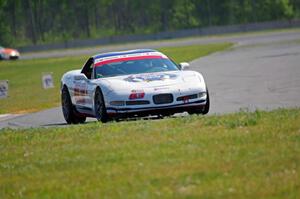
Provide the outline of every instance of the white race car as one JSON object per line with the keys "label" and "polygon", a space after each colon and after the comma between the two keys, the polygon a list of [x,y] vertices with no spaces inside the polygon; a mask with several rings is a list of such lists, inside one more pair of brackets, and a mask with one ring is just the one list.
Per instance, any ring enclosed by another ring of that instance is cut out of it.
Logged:
{"label": "white race car", "polygon": [[199,72],[182,70],[190,65],[187,63],[176,64],[165,55],[157,51],[149,49],[140,49],[136,50],[100,54],[89,58],[81,70],[76,70],[70,71],[64,74],[61,80],[61,95],[62,109],[65,120],[70,124],[83,123],[87,117],[94,117],[103,122],[107,122],[108,120],[132,117],[141,117],[154,115],[161,116],[167,116],[186,111],[191,114],[204,114],[208,113],[210,104],[209,99],[209,94],[203,77]]}

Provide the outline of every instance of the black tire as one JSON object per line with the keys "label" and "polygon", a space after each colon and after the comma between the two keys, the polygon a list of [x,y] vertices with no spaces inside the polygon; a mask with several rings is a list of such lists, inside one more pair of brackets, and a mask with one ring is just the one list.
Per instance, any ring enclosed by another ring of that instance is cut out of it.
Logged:
{"label": "black tire", "polygon": [[205,106],[197,109],[196,107],[194,110],[189,110],[188,113],[191,114],[202,114],[204,115],[208,113],[210,108],[210,101],[209,92],[207,89],[207,98],[206,102],[207,101]]}
{"label": "black tire", "polygon": [[207,89],[207,101],[205,106],[202,112],[203,115],[204,113],[204,115],[208,113],[210,108],[210,101],[209,92]]}
{"label": "black tire", "polygon": [[9,57],[10,60],[18,60],[20,58],[18,57]]}
{"label": "black tire", "polygon": [[62,111],[65,119],[68,124],[74,124],[83,123],[86,121],[86,117],[80,116],[78,116],[78,114],[74,108],[72,103],[71,100],[69,92],[66,86],[64,86],[62,90],[61,99],[62,107]]}
{"label": "black tire", "polygon": [[95,111],[95,115],[97,120],[103,122],[103,123],[107,122],[109,118],[108,117],[105,105],[105,103],[102,92],[101,91],[99,88],[97,88],[95,94],[94,105]]}

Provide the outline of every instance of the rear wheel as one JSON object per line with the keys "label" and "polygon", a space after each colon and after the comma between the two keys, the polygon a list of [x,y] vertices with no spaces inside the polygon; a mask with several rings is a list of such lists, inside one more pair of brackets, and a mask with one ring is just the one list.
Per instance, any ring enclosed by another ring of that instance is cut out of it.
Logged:
{"label": "rear wheel", "polygon": [[107,114],[104,100],[103,95],[100,89],[98,88],[95,93],[95,99],[94,103],[96,104],[94,104],[95,110],[95,115],[97,120],[102,122],[104,123],[108,121],[108,116]]}
{"label": "rear wheel", "polygon": [[62,91],[61,97],[62,109],[63,114],[65,119],[68,124],[74,124],[83,123],[86,121],[86,117],[80,116],[77,115],[72,103],[71,100],[69,92],[66,86],[65,85]]}

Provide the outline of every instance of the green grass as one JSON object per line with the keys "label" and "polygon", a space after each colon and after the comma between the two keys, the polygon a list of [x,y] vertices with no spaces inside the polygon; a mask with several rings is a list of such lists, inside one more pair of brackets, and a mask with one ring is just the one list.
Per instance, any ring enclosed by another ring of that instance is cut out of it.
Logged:
{"label": "green grass", "polygon": [[[0,99],[0,114],[5,113],[9,113],[32,112],[60,105],[60,95],[59,91],[60,85],[60,79],[63,74],[69,70],[81,68],[88,56],[77,56],[75,57],[56,58],[46,59],[23,60],[8,62],[0,62],[0,80],[9,80],[9,97],[5,99]],[[222,43],[218,44],[212,44],[192,46],[174,47],[158,49],[161,50],[177,62],[190,61],[199,57],[207,55],[211,53],[229,48],[233,44],[227,43]],[[42,87],[41,77],[43,72],[53,72],[55,88],[53,89],[44,90]]]}
{"label": "green grass", "polygon": [[0,198],[107,198],[111,199],[116,198],[225,198],[262,198],[295,199],[300,197],[300,109],[286,110],[282,109],[270,112],[257,111],[253,113],[243,112],[222,116],[191,116],[180,118],[172,118],[161,120],[125,122],[102,124],[98,122],[62,128],[16,130],[5,129],[0,131]]}

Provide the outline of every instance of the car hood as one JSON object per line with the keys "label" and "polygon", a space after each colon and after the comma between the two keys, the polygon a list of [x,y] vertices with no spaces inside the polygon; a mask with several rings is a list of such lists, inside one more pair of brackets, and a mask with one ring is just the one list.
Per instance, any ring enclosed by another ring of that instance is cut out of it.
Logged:
{"label": "car hood", "polygon": [[154,88],[155,89],[164,88],[179,87],[183,86],[186,87],[199,85],[203,79],[201,75],[197,72],[193,71],[174,71],[170,72],[166,72],[148,73],[132,75],[113,77],[108,78],[98,79],[98,81],[105,81],[105,84],[109,86],[111,90],[119,91],[124,90],[134,90]]}
{"label": "car hood", "polygon": [[4,48],[2,52],[6,54],[10,54],[14,52],[14,53],[18,53],[18,51],[14,49],[6,48]]}

